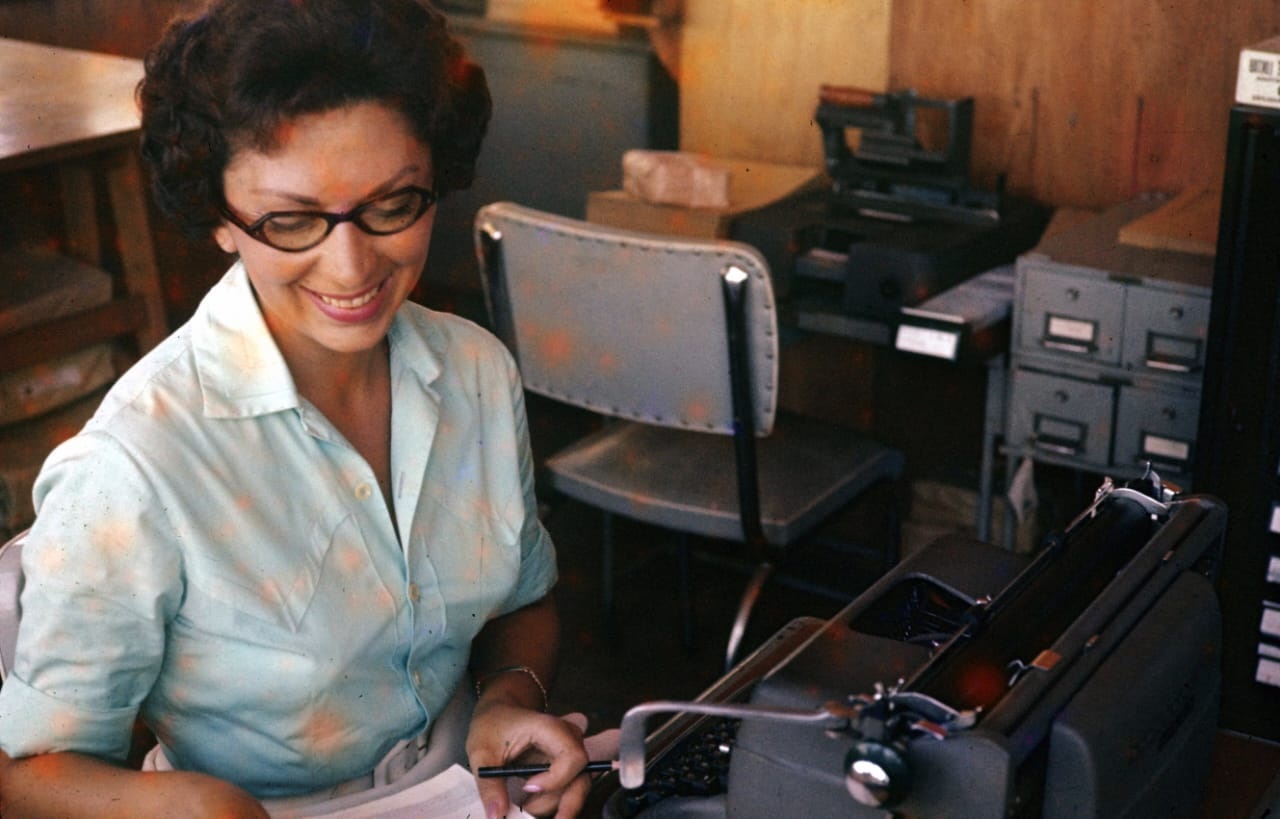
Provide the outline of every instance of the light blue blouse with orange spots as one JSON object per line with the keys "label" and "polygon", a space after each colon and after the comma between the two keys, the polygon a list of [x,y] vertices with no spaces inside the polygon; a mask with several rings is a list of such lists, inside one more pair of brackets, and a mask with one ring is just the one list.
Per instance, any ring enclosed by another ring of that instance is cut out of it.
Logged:
{"label": "light blue blouse with orange spots", "polygon": [[37,518],[22,555],[26,579],[15,674],[0,689],[0,747],[13,757],[67,749],[123,760],[137,713],[152,726],[175,768],[201,770],[237,783],[261,798],[316,790],[366,772],[399,740],[423,729],[465,678],[471,640],[487,620],[542,598],[557,580],[554,549],[537,516],[522,390],[512,358],[492,335],[461,318],[406,303],[390,328],[392,378],[392,494],[396,527],[370,467],[319,412],[300,396],[258,310],[246,275],[239,263],[207,294],[191,320],[120,378],[84,431],[57,449],[45,464],[36,487]]}

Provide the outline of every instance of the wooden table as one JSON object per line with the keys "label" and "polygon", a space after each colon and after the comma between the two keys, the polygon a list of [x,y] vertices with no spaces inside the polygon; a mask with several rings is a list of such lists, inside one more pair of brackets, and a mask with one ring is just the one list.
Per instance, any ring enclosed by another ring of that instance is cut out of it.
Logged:
{"label": "wooden table", "polygon": [[0,174],[37,167],[55,167],[60,190],[49,193],[62,198],[68,253],[83,261],[99,267],[102,253],[95,184],[101,178],[107,194],[108,213],[116,232],[121,270],[115,299],[105,306],[15,332],[1,339],[0,371],[15,370],[114,336],[133,335],[140,353],[158,343],[166,333],[165,314],[139,161],[139,112],[133,95],[144,70],[140,60],[0,38]]}

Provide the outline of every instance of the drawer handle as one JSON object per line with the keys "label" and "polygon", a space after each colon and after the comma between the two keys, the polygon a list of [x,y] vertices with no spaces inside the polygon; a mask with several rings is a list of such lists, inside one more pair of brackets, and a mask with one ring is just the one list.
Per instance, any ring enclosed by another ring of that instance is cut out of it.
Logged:
{"label": "drawer handle", "polygon": [[[1082,454],[1087,437],[1087,426],[1081,422],[1044,413],[1035,413],[1032,428],[1032,433],[1029,437],[1031,446],[1036,449],[1063,456],[1074,457]],[[1054,397],[1064,403],[1069,397],[1064,389],[1055,390]]]}
{"label": "drawer handle", "polygon": [[1147,368],[1170,372],[1183,373],[1190,373],[1196,368],[1190,365],[1165,359],[1153,358],[1147,358],[1144,363]]}
{"label": "drawer handle", "polygon": [[1073,457],[1078,456],[1081,452],[1081,448],[1077,445],[1059,439],[1043,438],[1037,437],[1032,440],[1034,448],[1058,455]]}
{"label": "drawer handle", "polygon": [[1068,342],[1050,339],[1043,339],[1042,343],[1044,347],[1077,354],[1091,354],[1097,351],[1097,346],[1092,344]]}

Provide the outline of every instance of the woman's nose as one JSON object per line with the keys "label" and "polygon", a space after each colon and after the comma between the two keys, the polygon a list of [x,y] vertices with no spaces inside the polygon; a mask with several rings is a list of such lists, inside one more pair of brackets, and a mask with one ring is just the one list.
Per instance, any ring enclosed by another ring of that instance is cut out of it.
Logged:
{"label": "woman's nose", "polygon": [[335,226],[323,245],[326,272],[338,281],[358,283],[363,281],[373,269],[376,257],[375,243],[377,238],[365,232],[352,223],[348,222]]}

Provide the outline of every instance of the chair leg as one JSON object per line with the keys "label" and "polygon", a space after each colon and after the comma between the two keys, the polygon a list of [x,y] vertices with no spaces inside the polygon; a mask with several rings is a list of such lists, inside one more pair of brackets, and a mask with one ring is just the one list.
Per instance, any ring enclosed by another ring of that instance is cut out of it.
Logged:
{"label": "chair leg", "polygon": [[682,633],[682,645],[687,650],[694,649],[694,633],[695,629],[691,589],[690,547],[688,534],[683,532],[676,533],[675,552],[677,567],[677,591],[681,615]]}
{"label": "chair leg", "polygon": [[741,598],[738,610],[732,626],[726,652],[724,669],[726,673],[733,668],[748,623],[762,589],[775,568],[771,562],[765,561],[758,564]]}
{"label": "chair leg", "polygon": [[886,510],[887,545],[885,549],[882,570],[882,574],[895,567],[901,558],[901,517],[899,501],[899,487],[894,485],[889,488],[890,495]]}
{"label": "chair leg", "polygon": [[606,632],[612,634],[615,624],[614,579],[614,521],[611,513],[604,511],[602,515],[601,558],[601,606]]}

